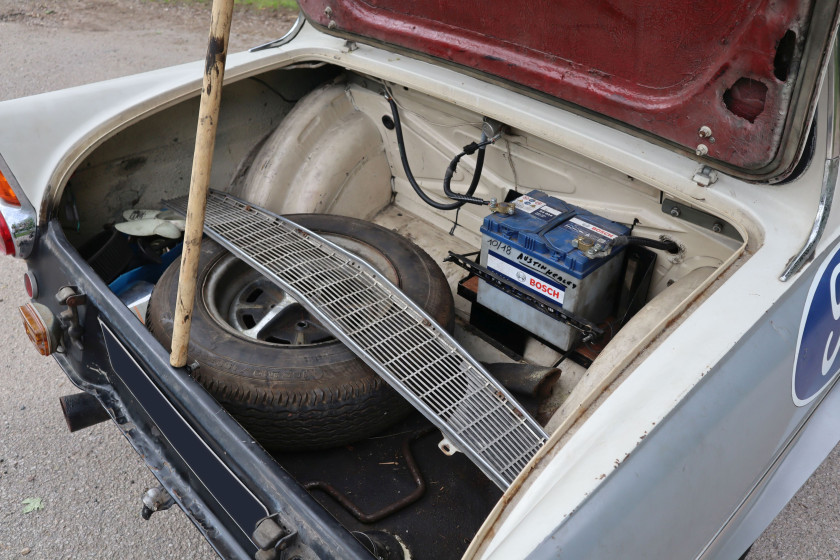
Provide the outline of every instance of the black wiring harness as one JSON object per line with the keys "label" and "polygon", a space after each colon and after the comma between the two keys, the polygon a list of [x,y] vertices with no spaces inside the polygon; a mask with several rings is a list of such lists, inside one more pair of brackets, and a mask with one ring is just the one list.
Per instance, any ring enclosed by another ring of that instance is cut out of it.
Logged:
{"label": "black wiring harness", "polygon": [[[474,142],[464,147],[462,152],[455,156],[447,168],[443,182],[443,189],[446,196],[456,202],[446,203],[437,202],[424,192],[412,174],[407,157],[398,108],[392,96],[386,92],[385,96],[390,106],[403,169],[410,184],[418,196],[427,204],[437,209],[444,210],[455,210],[467,203],[482,205],[486,205],[490,202],[473,196],[480,180],[484,162],[486,146],[495,142],[497,137],[488,139],[483,133],[481,142]],[[464,194],[455,193],[451,189],[451,180],[462,157],[476,153],[478,153],[472,179],[468,189]]]}

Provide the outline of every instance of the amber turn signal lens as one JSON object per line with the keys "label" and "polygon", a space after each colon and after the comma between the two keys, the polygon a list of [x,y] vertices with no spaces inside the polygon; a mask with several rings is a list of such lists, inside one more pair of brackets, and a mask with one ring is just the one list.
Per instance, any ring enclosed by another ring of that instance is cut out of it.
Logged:
{"label": "amber turn signal lens", "polygon": [[[48,325],[52,325],[54,321],[52,314],[44,305],[29,303],[19,308],[23,321],[25,332],[41,355],[48,356],[54,351],[54,338]],[[43,313],[49,314],[44,318]]]}
{"label": "amber turn signal lens", "polygon": [[1,171],[0,173],[0,199],[6,202],[15,206],[20,206],[20,203],[10,184]]}

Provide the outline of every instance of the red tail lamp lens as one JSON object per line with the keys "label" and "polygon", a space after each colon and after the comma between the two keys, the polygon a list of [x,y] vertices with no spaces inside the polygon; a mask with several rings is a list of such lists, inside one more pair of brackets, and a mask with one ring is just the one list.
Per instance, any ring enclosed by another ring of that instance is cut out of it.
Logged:
{"label": "red tail lamp lens", "polygon": [[19,308],[20,313],[23,320],[24,328],[28,337],[41,355],[48,356],[52,353],[54,345],[44,319],[33,304],[29,303]]}
{"label": "red tail lamp lens", "polygon": [[0,199],[8,203],[16,206],[20,206],[20,203],[10,184],[1,171],[0,173]]}
{"label": "red tail lamp lens", "polygon": [[6,255],[15,256],[16,252],[14,243],[11,232],[5,219],[0,212],[0,250]]}

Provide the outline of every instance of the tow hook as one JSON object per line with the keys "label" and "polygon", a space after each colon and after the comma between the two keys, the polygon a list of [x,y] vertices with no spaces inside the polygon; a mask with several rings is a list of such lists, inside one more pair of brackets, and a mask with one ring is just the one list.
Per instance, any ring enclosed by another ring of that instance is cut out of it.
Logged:
{"label": "tow hook", "polygon": [[59,314],[59,318],[63,328],[70,342],[79,350],[83,350],[82,339],[83,328],[80,326],[79,319],[78,306],[86,304],[86,295],[79,292],[77,287],[71,286],[64,286],[57,291],[55,298],[60,305],[66,305],[68,309]]}
{"label": "tow hook", "polygon": [[264,518],[257,522],[253,535],[253,542],[261,549],[255,553],[255,560],[274,560],[279,557],[279,553],[289,547],[297,536],[297,532],[292,532],[279,524],[274,518],[278,515],[275,514]]}
{"label": "tow hook", "polygon": [[145,520],[149,520],[153,513],[169,509],[174,504],[174,500],[168,492],[163,487],[160,486],[148,489],[146,493],[142,496],[143,507],[141,511],[141,517]]}

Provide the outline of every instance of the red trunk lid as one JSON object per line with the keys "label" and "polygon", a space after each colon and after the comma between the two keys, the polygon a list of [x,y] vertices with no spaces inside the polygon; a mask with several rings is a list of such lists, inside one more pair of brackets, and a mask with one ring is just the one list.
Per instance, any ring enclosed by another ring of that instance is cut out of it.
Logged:
{"label": "red trunk lid", "polygon": [[309,20],[328,32],[421,53],[563,101],[657,137],[661,141],[693,154],[701,143],[709,152],[701,158],[720,168],[757,178],[778,177],[790,169],[801,151],[829,43],[835,30],[839,4],[820,0],[681,0],[665,3],[655,0],[528,1],[358,0],[300,0],[300,4]]}

